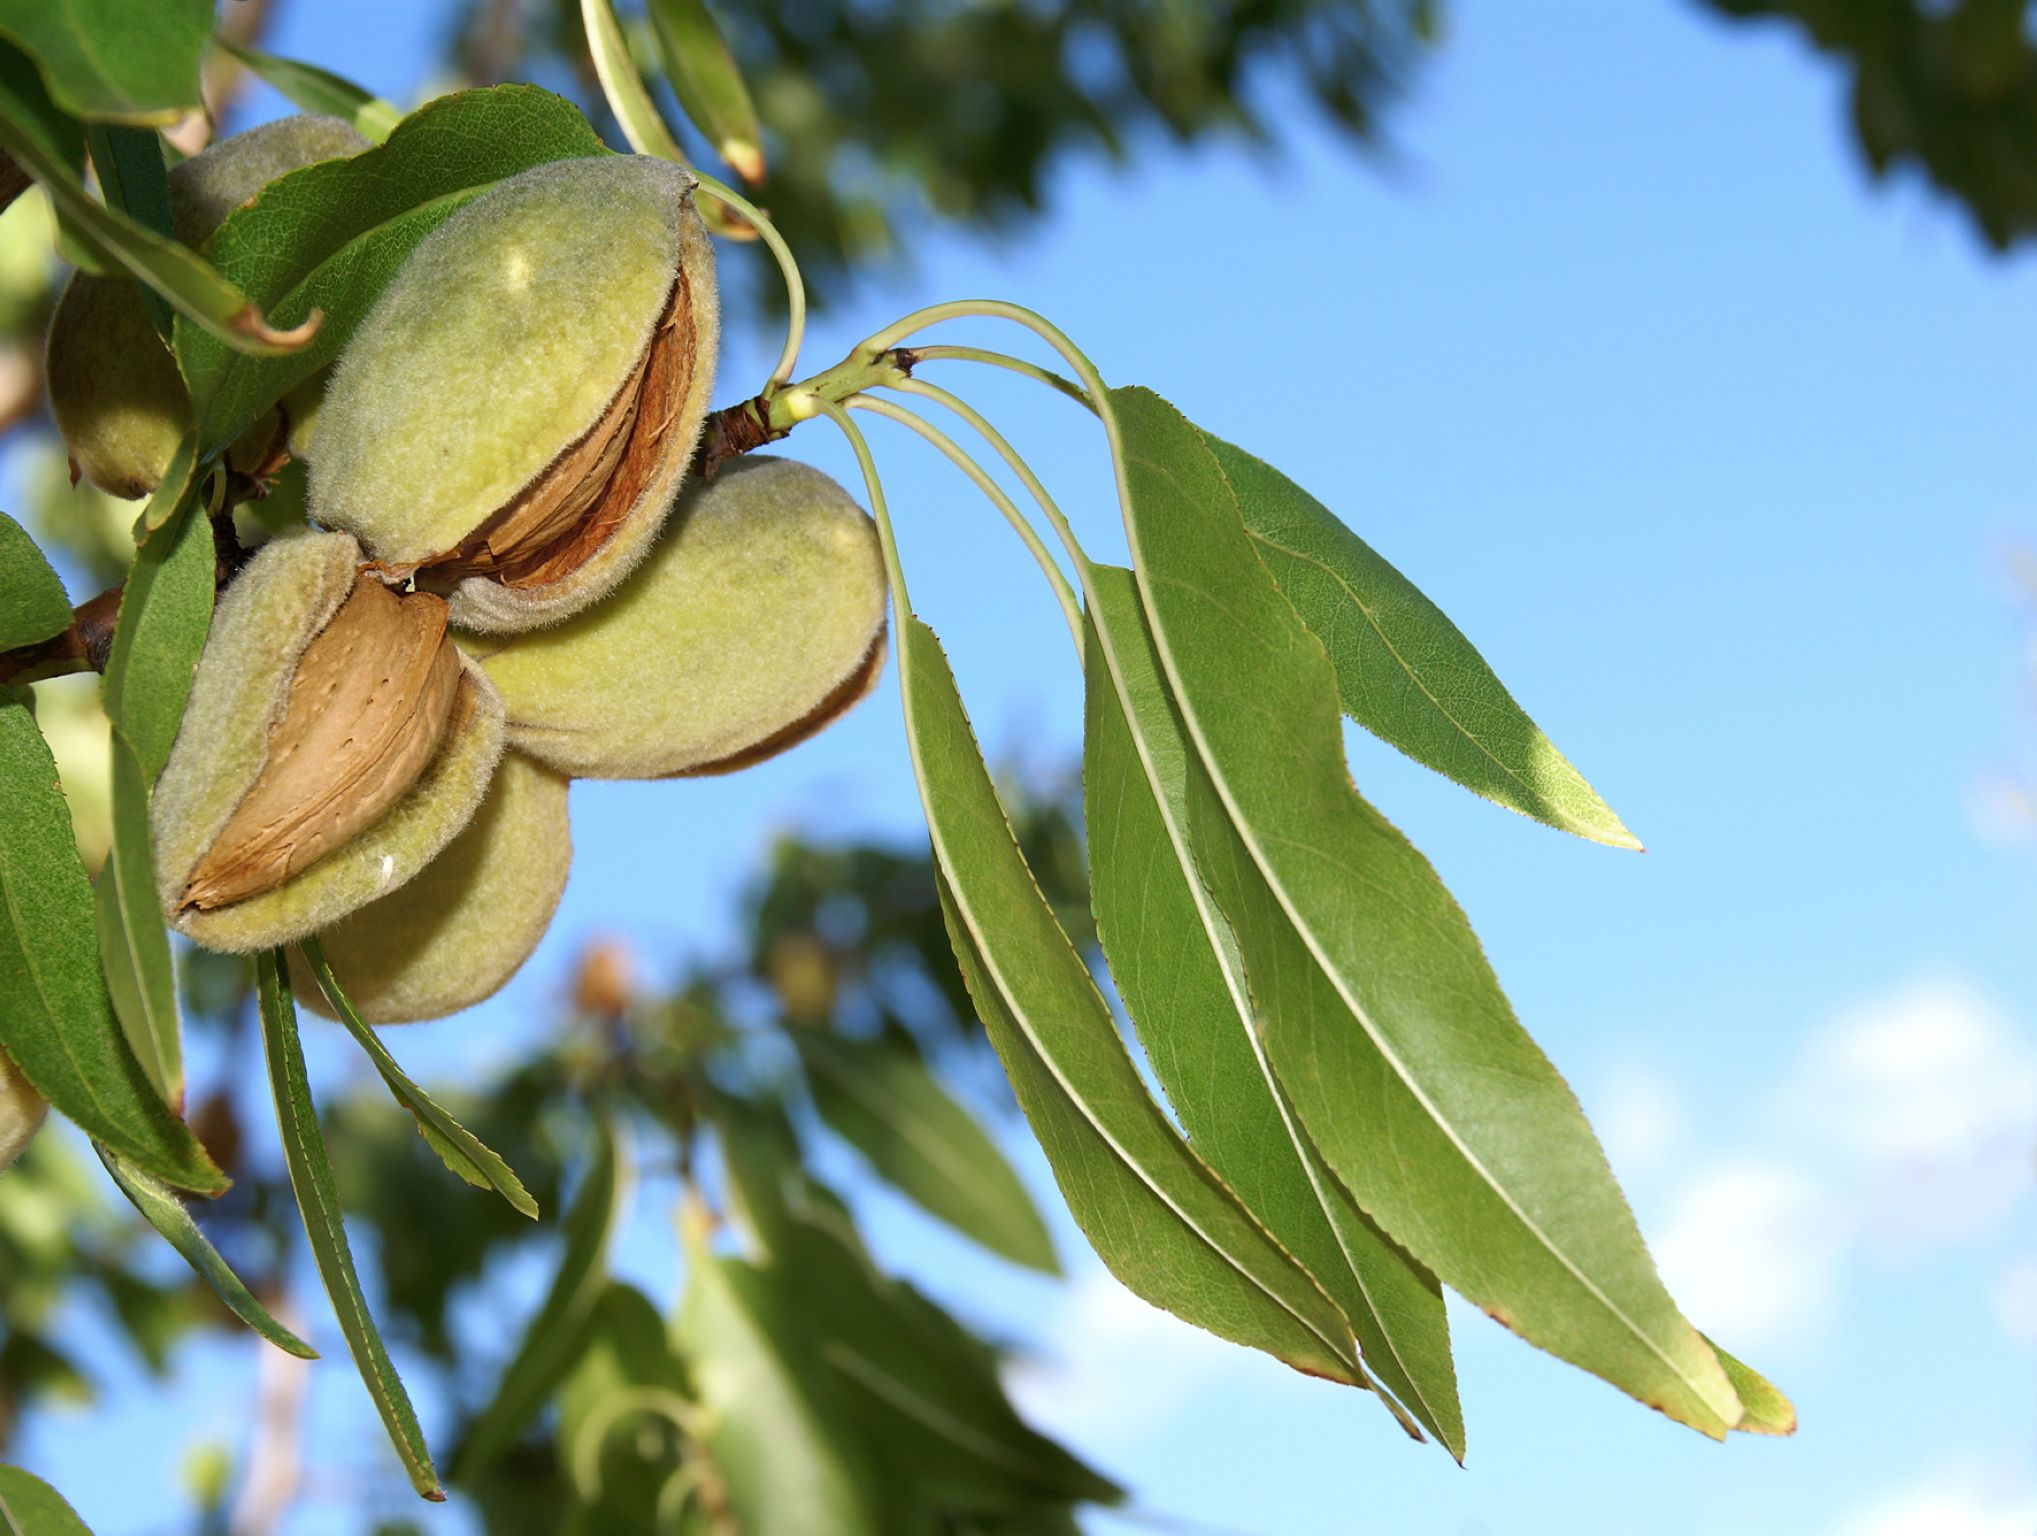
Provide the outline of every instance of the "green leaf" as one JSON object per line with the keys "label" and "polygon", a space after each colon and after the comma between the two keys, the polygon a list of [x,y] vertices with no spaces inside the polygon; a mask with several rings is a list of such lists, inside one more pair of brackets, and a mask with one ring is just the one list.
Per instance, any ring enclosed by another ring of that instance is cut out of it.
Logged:
{"label": "green leaf", "polygon": [[522,1427],[535,1418],[579,1352],[589,1317],[607,1281],[607,1252],[627,1202],[630,1172],[619,1124],[602,1117],[593,1161],[564,1220],[564,1247],[559,1270],[487,1406],[477,1418],[455,1460],[455,1481],[472,1483],[511,1447]]}
{"label": "green leaf", "polygon": [[337,117],[348,122],[359,134],[373,143],[383,143],[402,119],[401,109],[341,76],[315,65],[285,58],[221,38],[216,39],[219,47],[295,105],[308,112]]}
{"label": "green leaf", "polygon": [[188,111],[203,109],[200,60],[213,26],[213,0],[0,0],[0,32],[33,56],[50,94],[65,110],[82,118],[164,127]]}
{"label": "green leaf", "polygon": [[[158,236],[175,238],[161,136],[152,130],[107,123],[94,123],[86,125],[86,144],[106,202]],[[159,294],[145,285],[139,289],[151,322],[168,343],[174,314]]]}
{"label": "green leaf", "polygon": [[330,967],[316,938],[301,942],[299,949],[319,988],[380,1073],[395,1099],[416,1118],[421,1135],[452,1172],[474,1187],[495,1189],[519,1213],[536,1220],[540,1208],[508,1164],[436,1103],[404,1073],[373,1030],[364,1023]]}
{"label": "green leaf", "polygon": [[23,703],[0,692],[0,854],[0,1044],[41,1094],[91,1136],[117,1149],[136,1165],[178,1187],[213,1195],[229,1183],[186,1127],[166,1106],[121,1035],[100,973],[91,888],[76,851],[71,821],[51,754]]}
{"label": "green leaf", "polygon": [[102,271],[123,270],[160,295],[191,324],[213,337],[219,345],[239,351],[278,356],[302,346],[314,327],[288,332],[273,330],[243,292],[200,257],[117,208],[99,202],[86,191],[79,168],[82,131],[53,110],[25,56],[0,43],[0,148],[27,174],[46,188],[67,229]]}
{"label": "green leaf", "polygon": [[1793,1403],[1764,1377],[1720,1347],[1707,1334],[1706,1341],[1713,1349],[1745,1408],[1745,1416],[1733,1428],[1746,1433],[1774,1436],[1793,1436],[1797,1427],[1797,1416]]}
{"label": "green leaf", "polygon": [[1082,575],[1089,595],[1084,790],[1095,914],[1109,969],[1157,1076],[1196,1151],[1337,1302],[1359,1338],[1365,1365],[1393,1397],[1461,1461],[1465,1442],[1442,1298],[1436,1278],[1407,1258],[1351,1205],[1297,1124],[1262,1049],[1236,935],[1197,874],[1190,838],[1189,750],[1160,670],[1131,571],[1088,564]]}
{"label": "green leaf", "polygon": [[1558,829],[1613,846],[1638,850],[1640,843],[1518,704],[1467,638],[1425,595],[1324,506],[1277,469],[1205,431],[1201,435],[1229,483],[1255,549],[1286,597],[1330,654],[1344,711],[1391,746],[1489,800]]}
{"label": "green leaf", "polygon": [[13,519],[0,512],[0,651],[42,642],[64,632],[72,621],[72,607],[62,583],[31,536]]}
{"label": "green leaf", "polygon": [[274,1318],[250,1292],[201,1231],[184,1204],[171,1188],[102,1145],[94,1146],[116,1185],[148,1222],[181,1255],[234,1315],[265,1339],[290,1354],[306,1360],[319,1358],[317,1351]]}
{"label": "green leaf", "polygon": [[160,906],[151,849],[149,794],[143,771],[124,735],[117,729],[110,733],[111,846],[93,896],[102,967],[115,1013],[128,1044],[164,1103],[181,1112],[185,1089],[176,983],[166,923]]}
{"label": "green leaf", "polygon": [[1742,1409],[1716,1357],[1669,1299],[1574,1095],[1515,1019],[1463,914],[1423,857],[1353,789],[1343,755],[1333,671],[1322,649],[1256,558],[1225,475],[1194,427],[1150,391],[1118,389],[1107,396],[1122,444],[1126,523],[1158,652],[1208,783],[1192,804],[1193,836],[1204,873],[1238,935],[1269,1058],[1314,1144],[1371,1218],[1444,1281],[1528,1340],[1596,1373],[1681,1422],[1718,1437],[1740,1419]]}
{"label": "green leaf", "polygon": [[289,390],[333,361],[411,250],[464,203],[508,176],[550,161],[610,153],[572,103],[533,86],[508,85],[439,97],[404,119],[382,145],[348,158],[315,164],[272,181],[254,202],[233,212],[205,244],[205,255],[286,324],[305,319],[316,309],[326,317],[309,345],[288,357],[256,358],[232,351],[198,327],[179,323],[174,346],[197,409],[201,446],[208,453],[233,441]]}
{"label": "green leaf", "polygon": [[1012,835],[936,636],[913,616],[901,614],[899,668],[909,744],[933,843],[938,882],[951,942],[979,1013],[1075,1218],[1108,1268],[1136,1295],[1222,1337],[1259,1348],[1309,1373],[1352,1384],[1364,1382],[1345,1321],[1322,1291],[1276,1244],[1174,1131],[1147,1092],[1092,978],[1039,891]]}
{"label": "green leaf", "polygon": [[899,1048],[810,1031],[793,1031],[818,1111],[828,1126],[865,1156],[879,1175],[930,1213],[1012,1261],[1051,1273],[1059,1273],[1047,1227],[1018,1177],[974,1116],[949,1096],[924,1065]]}
{"label": "green leaf", "polygon": [[127,579],[102,685],[102,700],[108,717],[133,748],[146,785],[154,785],[174,742],[210,626],[216,583],[216,559],[210,522],[196,503],[196,486],[187,479],[181,490],[171,490],[181,472],[188,477],[192,439],[185,438],[143,521],[165,500],[172,504],[162,523],[146,535]]}
{"label": "green leaf", "polygon": [[649,93],[635,65],[610,0],[581,0],[581,15],[592,61],[609,105],[633,149],[642,154],[659,157],[683,166],[690,163],[677,143]]}
{"label": "green leaf", "polygon": [[765,175],[761,130],[755,108],[739,68],[704,0],[648,0],[647,9],[669,80],[685,113],[725,162],[746,182],[757,184]]}
{"label": "green leaf", "polygon": [[644,1293],[620,1281],[606,1281],[592,1308],[585,1332],[585,1345],[559,1389],[556,1442],[561,1465],[582,1501],[628,1507],[654,1506],[665,1470],[632,1468],[634,1488],[628,1492],[606,1487],[605,1455],[618,1431],[638,1426],[644,1416],[660,1416],[682,1431],[690,1429],[694,1414],[686,1373],[673,1351],[665,1321]]}
{"label": "green leaf", "polygon": [[25,1470],[11,1466],[0,1466],[0,1516],[13,1536],[92,1536],[91,1532],[57,1491]]}
{"label": "green leaf", "polygon": [[689,1254],[687,1290],[676,1333],[705,1414],[704,1440],[722,1480],[736,1527],[747,1536],[872,1536],[923,1529],[880,1501],[878,1473],[857,1433],[856,1422],[820,1363],[814,1341],[791,1295],[765,1269],[697,1249]]}
{"label": "green leaf", "polygon": [[415,1491],[435,1503],[445,1498],[414,1411],[367,1306],[347,1240],[333,1172],[309,1088],[286,960],[282,950],[269,950],[257,955],[257,989],[264,1047],[287,1169],[316,1265],[353,1358]]}

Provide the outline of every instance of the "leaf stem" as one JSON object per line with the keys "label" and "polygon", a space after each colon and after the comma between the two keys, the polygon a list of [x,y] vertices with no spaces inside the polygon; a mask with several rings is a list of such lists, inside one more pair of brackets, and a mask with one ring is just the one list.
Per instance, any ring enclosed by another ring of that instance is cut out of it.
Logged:
{"label": "leaf stem", "polygon": [[816,396],[812,402],[814,410],[832,420],[846,436],[862,471],[871,504],[871,513],[879,531],[880,543],[891,587],[895,620],[902,631],[912,615],[911,607],[892,523],[879,475],[865,436],[843,406],[827,398]]}
{"label": "leaf stem", "polygon": [[970,346],[941,344],[912,348],[913,355],[919,361],[966,361],[998,367],[1032,379],[1063,394],[1092,411],[1096,409],[1083,387],[1062,375],[1020,358],[992,350]]}
{"label": "leaf stem", "polygon": [[749,201],[714,177],[695,169],[699,189],[735,211],[755,228],[776,259],[786,284],[789,310],[787,337],[779,359],[762,393],[767,398],[781,390],[792,380],[804,334],[806,315],[806,297],[803,279],[788,245],[769,219]]}
{"label": "leaf stem", "polygon": [[[1064,615],[1079,658],[1083,643],[1083,623],[1080,604],[1069,582],[1040,535],[1007,494],[969,454],[944,433],[913,412],[893,403],[863,393],[848,399],[847,408],[865,410],[907,426],[953,462],[999,510],[1030,551],[1052,587]],[[1033,489],[1039,484],[1015,453],[1007,459]],[[912,380],[893,387],[912,390]],[[1036,497],[1045,498],[1044,490],[1036,490]],[[935,394],[945,393],[928,386]]]}

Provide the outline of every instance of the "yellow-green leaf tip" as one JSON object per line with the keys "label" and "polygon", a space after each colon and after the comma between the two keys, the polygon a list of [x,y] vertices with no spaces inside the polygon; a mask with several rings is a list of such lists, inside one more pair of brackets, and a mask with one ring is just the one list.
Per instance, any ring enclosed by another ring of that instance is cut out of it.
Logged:
{"label": "yellow-green leaf tip", "polygon": [[669,162],[630,155],[556,161],[509,178],[465,205],[417,247],[343,350],[321,410],[309,493],[315,520],[356,534],[374,561],[449,594],[455,623],[473,631],[516,631],[558,621],[610,591],[644,555],[671,506],[705,418],[718,346],[718,306],[712,250],[693,202],[694,178]]}
{"label": "yellow-green leaf tip", "polygon": [[881,667],[887,585],[874,527],[859,505],[826,474],[795,461],[749,457],[726,466],[713,481],[689,488],[648,560],[604,602],[554,628],[516,637],[463,640],[503,695],[513,745],[575,778],[652,778],[735,769],[801,741],[833,720],[865,693]]}

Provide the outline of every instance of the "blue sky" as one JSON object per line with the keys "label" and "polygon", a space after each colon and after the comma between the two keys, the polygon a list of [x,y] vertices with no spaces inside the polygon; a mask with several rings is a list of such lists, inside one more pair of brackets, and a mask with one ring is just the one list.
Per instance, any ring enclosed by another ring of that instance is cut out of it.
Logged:
{"label": "blue sky", "polygon": [[[2037,768],[2029,621],[2004,570],[2008,549],[2037,535],[2027,380],[2037,348],[2037,264],[1986,254],[1957,214],[1915,184],[1870,185],[1848,140],[1839,81],[1784,34],[1720,27],[1672,0],[1462,0],[1446,44],[1396,117],[1390,163],[1359,157],[1296,108],[1282,154],[1144,146],[1130,174],[1076,159],[1055,176],[1052,216],[1010,241],[924,237],[912,272],[873,281],[810,335],[808,372],[907,308],[946,297],[1010,297],[1052,315],[1116,383],[1144,383],[1309,486],[1441,603],[1651,850],[1637,857],[1571,842],[1468,797],[1354,733],[1355,777],[1434,859],[1477,925],[1522,1017],[1584,1097],[1686,1310],[1794,1394],[1804,1426],[1793,1442],[1705,1443],[1464,1312],[1457,1320],[1471,1465],[1406,1445],[1374,1406],[1154,1315],[1103,1277],[1063,1218],[1068,1286],[1026,1280],[942,1235],[878,1192],[862,1202],[888,1260],[1036,1349],[1023,1399],[1136,1489],[1141,1506],[1214,1529],[1284,1536],[1360,1531],[2026,1536],[2037,1524],[2037,1262],[2028,1186],[2037,1103],[2033,848],[2004,820],[1990,785]],[[732,896],[776,830],[917,835],[918,810],[889,683],[842,724],[796,752],[726,781],[575,788],[576,870],[553,934],[507,993],[470,1016],[392,1039],[421,1074],[483,1072],[543,1025],[573,953],[594,934],[622,934],[652,963],[722,943]],[[1080,685],[1055,606],[992,510],[917,442],[872,423],[918,607],[947,641],[985,743],[1045,764],[1078,748]],[[92,1420],[45,1419],[23,1447],[106,1536],[151,1532],[187,1439],[236,1430],[253,1347],[200,1348],[185,1382]],[[949,369],[1054,484],[1096,553],[1121,549],[1099,435],[1044,391]],[[440,8],[361,0],[287,8],[274,45],[409,99]],[[343,1357],[313,1373],[322,1456],[343,1473],[385,1454]],[[622,1265],[662,1295],[675,1283],[664,1212],[647,1191]],[[721,400],[753,391],[777,339],[739,331],[723,356]],[[851,480],[841,446],[817,423],[788,448]],[[1020,1131],[1012,1149],[1052,1209],[1052,1182]],[[351,1529],[313,1500],[290,1532]],[[316,1296],[313,1336],[338,1343]]]}

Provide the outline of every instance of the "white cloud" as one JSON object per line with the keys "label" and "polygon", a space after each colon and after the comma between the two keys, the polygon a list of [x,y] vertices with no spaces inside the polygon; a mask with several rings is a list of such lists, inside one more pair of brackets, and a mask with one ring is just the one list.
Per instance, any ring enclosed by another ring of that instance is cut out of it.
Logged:
{"label": "white cloud", "polygon": [[1630,1062],[1614,1068],[1606,1077],[1591,1107],[1591,1119],[1616,1173],[1624,1180],[1641,1178],[1660,1170],[1684,1139],[1688,1116],[1672,1082],[1662,1071]]}
{"label": "white cloud", "polygon": [[1673,1294],[1706,1331],[1730,1340],[1735,1351],[1798,1336],[1836,1306],[1843,1257],[1852,1233],[1830,1188],[1801,1168],[1777,1160],[1742,1158],[1715,1164],[1688,1180],[1674,1197],[1653,1245],[1659,1268]]}
{"label": "white cloud", "polygon": [[2022,1473],[1975,1462],[1947,1467],[1925,1481],[1877,1495],[1855,1509],[1832,1528],[1832,1536],[2029,1536],[2037,1527],[2037,1496]]}
{"label": "white cloud", "polygon": [[2037,1345],[2037,1256],[2025,1256],[2010,1263],[1998,1274],[1992,1295],[1992,1309],[1995,1320],[2008,1337],[2023,1345]]}

